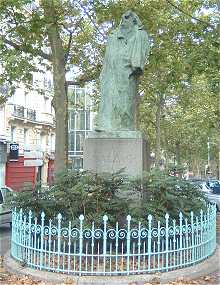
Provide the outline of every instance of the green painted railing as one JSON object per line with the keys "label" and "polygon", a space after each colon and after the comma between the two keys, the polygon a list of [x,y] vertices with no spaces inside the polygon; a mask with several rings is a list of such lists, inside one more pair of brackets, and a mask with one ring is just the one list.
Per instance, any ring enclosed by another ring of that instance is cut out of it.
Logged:
{"label": "green painted railing", "polygon": [[189,219],[184,218],[181,212],[179,215],[179,220],[171,220],[166,213],[164,225],[159,221],[155,222],[150,214],[147,218],[146,225],[139,223],[135,226],[132,222],[131,216],[127,215],[127,224],[125,228],[120,228],[117,222],[114,228],[108,227],[108,217],[104,215],[102,227],[96,228],[93,222],[90,228],[84,227],[84,215],[79,216],[79,227],[72,227],[71,221],[67,227],[62,227],[62,215],[58,213],[56,223],[51,220],[45,225],[45,214],[42,212],[40,222],[33,217],[31,211],[28,216],[23,214],[22,210],[13,212],[12,219],[12,229],[11,252],[13,257],[27,265],[38,269],[78,275],[125,275],[168,271],[192,265],[203,260],[214,253],[216,246],[216,205],[208,205],[207,212],[201,211],[199,216],[194,216],[192,211]]}

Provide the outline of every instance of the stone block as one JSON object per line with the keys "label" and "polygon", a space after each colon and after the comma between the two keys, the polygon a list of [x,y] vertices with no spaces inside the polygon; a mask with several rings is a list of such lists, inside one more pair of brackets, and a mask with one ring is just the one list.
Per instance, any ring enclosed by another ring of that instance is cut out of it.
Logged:
{"label": "stone block", "polygon": [[150,165],[149,161],[148,154],[149,153],[146,140],[142,138],[90,138],[85,139],[84,151],[83,168],[86,170],[90,170],[96,173],[108,172],[113,173],[123,168],[124,168],[124,173],[130,176],[136,177],[141,176],[143,172],[149,169]]}

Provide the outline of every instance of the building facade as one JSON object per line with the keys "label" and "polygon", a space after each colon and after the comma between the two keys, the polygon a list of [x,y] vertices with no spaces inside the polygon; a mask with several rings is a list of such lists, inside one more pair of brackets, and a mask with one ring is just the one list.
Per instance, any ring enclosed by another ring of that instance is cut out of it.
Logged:
{"label": "building facade", "polygon": [[92,131],[95,114],[92,110],[92,101],[90,96],[91,92],[90,88],[88,87],[81,88],[76,86],[69,86],[68,90],[69,104],[69,119],[68,123],[69,137],[69,169],[83,169],[83,151],[84,141],[91,129]]}
{"label": "building facade", "polygon": [[53,166],[55,146],[55,125],[54,112],[51,104],[52,98],[52,83],[49,75],[33,74],[33,86],[38,84],[43,92],[41,93],[33,90],[29,90],[23,85],[17,88],[13,96],[9,98],[7,102],[0,107],[0,116],[2,119],[0,125],[0,147],[4,154],[0,156],[0,181],[1,185],[6,185],[10,187],[14,190],[19,191],[23,189],[25,185],[29,185],[34,186],[38,182],[45,185],[51,182],[53,174]]}

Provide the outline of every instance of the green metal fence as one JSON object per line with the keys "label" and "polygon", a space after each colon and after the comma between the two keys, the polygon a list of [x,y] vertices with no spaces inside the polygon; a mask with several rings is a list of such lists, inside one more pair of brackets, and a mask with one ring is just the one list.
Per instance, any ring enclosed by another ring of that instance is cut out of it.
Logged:
{"label": "green metal fence", "polygon": [[108,217],[104,216],[102,222],[102,226],[97,228],[93,222],[90,228],[84,227],[84,215],[79,216],[79,227],[73,227],[70,221],[68,227],[62,227],[62,215],[58,214],[56,222],[51,220],[45,225],[45,214],[41,213],[41,218],[39,222],[36,217],[33,217],[31,211],[28,216],[23,214],[22,210],[13,212],[12,219],[12,229],[11,252],[12,256],[16,259],[23,262],[27,265],[38,269],[77,275],[125,275],[168,271],[188,266],[201,261],[213,254],[216,247],[216,205],[208,205],[207,212],[201,211],[199,216],[194,216],[192,211],[190,219],[186,219],[180,212],[178,220],[171,220],[166,213],[164,225],[159,221],[155,221],[151,215],[147,216],[146,224],[139,223],[135,225],[132,222],[131,216],[127,216],[127,226],[121,229],[117,222],[114,228],[108,226]]}

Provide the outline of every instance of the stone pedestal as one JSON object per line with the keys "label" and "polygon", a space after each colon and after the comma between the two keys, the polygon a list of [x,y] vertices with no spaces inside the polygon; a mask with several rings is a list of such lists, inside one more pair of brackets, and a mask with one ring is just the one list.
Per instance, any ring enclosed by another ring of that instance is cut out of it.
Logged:
{"label": "stone pedestal", "polygon": [[136,177],[142,175],[143,171],[148,170],[150,166],[149,161],[148,155],[148,151],[146,140],[140,137],[126,138],[117,138],[119,137],[107,138],[106,135],[102,137],[93,134],[93,135],[85,140],[84,151],[84,162],[83,168],[86,170],[90,170],[97,173],[108,172],[112,173],[124,168],[124,173],[130,176]]}

